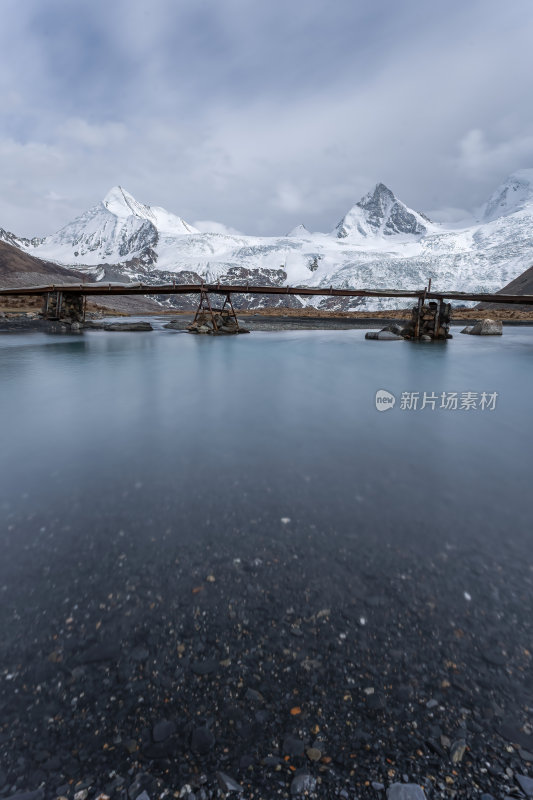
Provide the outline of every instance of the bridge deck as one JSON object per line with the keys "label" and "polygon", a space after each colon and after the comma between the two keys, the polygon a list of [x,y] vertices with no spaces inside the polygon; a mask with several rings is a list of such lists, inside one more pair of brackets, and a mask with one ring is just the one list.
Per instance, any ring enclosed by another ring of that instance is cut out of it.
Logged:
{"label": "bridge deck", "polygon": [[187,294],[205,292],[211,294],[250,294],[312,296],[324,296],[374,298],[409,298],[418,299],[424,297],[429,300],[469,301],[508,304],[533,305],[533,295],[512,295],[506,294],[445,291],[409,290],[395,290],[387,289],[381,290],[323,287],[319,288],[278,286],[260,286],[244,284],[229,285],[225,284],[176,284],[150,285],[139,283],[102,283],[54,284],[39,286],[0,288],[0,296],[17,295],[44,295],[54,292],[60,292],[64,294],[82,294],[87,296],[110,295],[144,295]]}

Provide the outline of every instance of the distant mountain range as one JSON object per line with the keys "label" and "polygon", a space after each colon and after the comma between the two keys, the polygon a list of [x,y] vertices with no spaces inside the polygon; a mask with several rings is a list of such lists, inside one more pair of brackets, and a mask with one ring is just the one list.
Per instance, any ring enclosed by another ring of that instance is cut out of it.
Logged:
{"label": "distant mountain range", "polygon": [[[260,237],[220,233],[203,233],[167,210],[142,204],[121,187],[112,188],[105,199],[52,235],[27,240],[0,229],[0,239],[23,253],[54,265],[54,269],[76,270],[90,280],[137,281],[153,284],[174,280],[181,283],[211,281],[346,288],[421,288],[431,278],[434,289],[495,292],[518,276],[533,263],[533,169],[514,172],[490,197],[479,222],[457,230],[431,221],[425,215],[406,206],[382,182],[355,204],[330,233],[311,233],[302,224],[283,237]],[[376,309],[388,306],[388,301],[376,299],[362,301],[339,298],[315,298],[317,307],[335,309],[358,308]],[[287,302],[285,298],[255,298],[255,306]]]}

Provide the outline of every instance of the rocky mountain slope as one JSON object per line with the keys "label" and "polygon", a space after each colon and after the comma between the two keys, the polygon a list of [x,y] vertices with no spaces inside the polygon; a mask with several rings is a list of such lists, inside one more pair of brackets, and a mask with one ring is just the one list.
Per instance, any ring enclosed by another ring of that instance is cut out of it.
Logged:
{"label": "rocky mountain slope", "polygon": [[[282,237],[262,237],[217,233],[201,233],[179,217],[159,207],[145,206],[120,187],[113,188],[101,202],[52,235],[29,241],[3,231],[0,238],[39,258],[82,271],[93,280],[143,281],[147,283],[212,281],[326,287],[421,288],[431,277],[433,288],[495,292],[517,276],[533,262],[533,170],[523,170],[510,176],[490,197],[481,220],[460,230],[431,222],[424,214],[408,208],[382,182],[353,206],[330,233],[310,233],[302,224]],[[365,301],[318,297],[313,303],[319,308],[356,308],[378,309],[390,305],[390,301],[375,299]],[[256,306],[285,303],[285,298],[255,298]]]}
{"label": "rocky mountain slope", "polygon": [[32,286],[53,283],[72,282],[84,280],[84,275],[76,270],[72,270],[30,255],[13,244],[9,243],[8,237],[16,241],[16,238],[0,229],[0,286]]}
{"label": "rocky mountain slope", "polygon": [[[501,289],[499,293],[506,294],[529,295],[533,295],[533,266],[531,266],[512,281]],[[493,309],[511,308],[516,311],[524,311],[533,312],[533,307],[530,305],[515,305],[511,306],[493,303],[481,303],[476,307],[484,310]]]}

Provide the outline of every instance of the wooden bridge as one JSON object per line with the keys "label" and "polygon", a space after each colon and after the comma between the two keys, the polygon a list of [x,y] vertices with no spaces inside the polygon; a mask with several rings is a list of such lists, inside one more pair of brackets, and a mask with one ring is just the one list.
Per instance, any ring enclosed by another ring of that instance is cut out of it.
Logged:
{"label": "wooden bridge", "polygon": [[522,304],[533,305],[533,295],[515,295],[508,294],[452,291],[436,291],[431,289],[431,285],[419,290],[399,290],[385,289],[381,290],[323,287],[262,286],[250,284],[181,284],[177,283],[154,285],[139,283],[115,283],[100,282],[96,283],[64,284],[0,288],[0,296],[19,295],[28,295],[43,296],[57,294],[65,296],[78,294],[83,296],[122,295],[161,295],[206,294],[222,295],[233,294],[250,294],[306,296],[377,298],[406,298],[435,300],[487,302],[505,304]]}
{"label": "wooden bridge", "polygon": [[213,313],[209,295],[225,297],[223,309],[227,304],[236,320],[231,298],[234,294],[290,296],[308,297],[312,296],[350,298],[411,298],[418,302],[419,310],[428,301],[437,301],[439,307],[445,302],[481,302],[507,304],[533,305],[533,295],[447,291],[433,291],[430,280],[427,286],[419,290],[366,289],[323,287],[264,286],[249,284],[224,284],[220,283],[182,284],[174,282],[169,284],[117,283],[100,282],[96,283],[58,284],[4,288],[0,288],[0,296],[30,295],[43,297],[43,314],[45,318],[60,320],[64,318],[81,321],[85,317],[86,297],[122,295],[173,295],[198,294],[200,299],[197,314],[204,308]]}

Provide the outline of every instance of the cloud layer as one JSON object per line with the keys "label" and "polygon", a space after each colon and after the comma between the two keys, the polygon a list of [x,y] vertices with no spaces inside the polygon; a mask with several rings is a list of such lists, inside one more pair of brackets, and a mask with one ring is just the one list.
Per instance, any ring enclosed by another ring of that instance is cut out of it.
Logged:
{"label": "cloud layer", "polygon": [[4,0],[1,32],[0,226],[28,236],[51,232],[103,197],[112,184],[122,184],[142,202],[162,205],[188,220],[211,220],[248,233],[283,234],[302,221],[311,229],[329,230],[374,182],[384,181],[408,204],[450,220],[479,205],[508,172],[533,165],[533,108],[530,103],[533,8],[528,0],[517,0],[504,6],[499,0],[454,0],[442,5],[420,0],[331,0],[273,0],[262,4],[241,0],[79,0]]}

